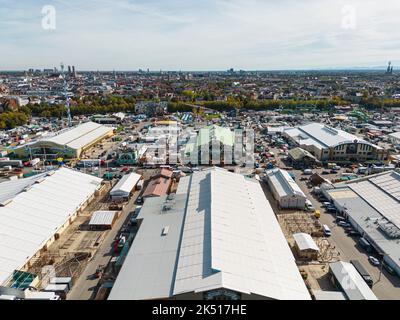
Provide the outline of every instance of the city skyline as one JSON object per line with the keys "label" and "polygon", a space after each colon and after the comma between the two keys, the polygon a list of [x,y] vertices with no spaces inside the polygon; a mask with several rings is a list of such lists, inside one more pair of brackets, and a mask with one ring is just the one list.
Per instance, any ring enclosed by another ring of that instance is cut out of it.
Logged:
{"label": "city skyline", "polygon": [[[386,0],[384,5],[369,0],[361,2],[355,1],[329,0],[321,4],[314,0],[301,3],[291,0],[285,0],[278,4],[271,1],[217,1],[209,0],[200,2],[176,0],[166,3],[158,0],[144,1],[127,1],[92,0],[84,2],[59,0],[34,2],[1,0],[0,21],[1,54],[0,70],[26,70],[30,68],[38,69],[59,66],[61,60],[82,70],[157,70],[198,71],[225,70],[231,68],[247,70],[303,70],[365,68],[378,66],[383,68],[390,59],[396,68],[399,63],[400,47],[397,43],[400,33],[396,27],[400,4],[393,0]],[[46,30],[42,24],[46,14],[42,9],[49,5],[55,8],[55,29]]]}

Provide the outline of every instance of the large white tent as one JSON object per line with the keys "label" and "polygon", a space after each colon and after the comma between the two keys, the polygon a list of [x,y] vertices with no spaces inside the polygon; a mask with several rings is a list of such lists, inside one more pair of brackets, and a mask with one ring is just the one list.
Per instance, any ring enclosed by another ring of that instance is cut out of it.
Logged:
{"label": "large white tent", "polygon": [[[16,179],[14,189],[11,182],[0,183],[0,195],[4,196],[0,211],[0,284],[4,283],[12,274],[16,270],[21,268],[50,240],[54,237],[55,233],[66,224],[69,220],[94,194],[101,184],[101,179],[66,168],[62,168],[39,176],[30,178],[26,181]],[[10,189],[14,190],[13,194],[9,192]]]}

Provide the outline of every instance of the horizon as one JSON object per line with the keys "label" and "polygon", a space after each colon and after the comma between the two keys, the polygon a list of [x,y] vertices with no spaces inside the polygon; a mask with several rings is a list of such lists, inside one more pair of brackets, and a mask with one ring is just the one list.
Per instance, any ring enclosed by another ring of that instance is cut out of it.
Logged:
{"label": "horizon", "polygon": [[[254,73],[255,72],[260,72],[264,73],[273,72],[331,72],[340,71],[347,72],[345,71],[352,72],[356,71],[358,72],[379,71],[386,70],[387,66],[383,66],[360,67],[338,67],[316,68],[304,69],[300,68],[286,69],[250,69],[252,70],[237,69],[233,68],[235,73],[241,72],[241,71]],[[174,73],[204,73],[208,72],[213,73],[219,73],[228,72],[229,70],[220,69],[206,70],[207,69],[201,70],[184,70],[162,69],[158,70],[146,69],[126,69],[128,70],[120,69],[94,69],[88,70],[76,68],[76,72],[103,72],[110,73],[114,72],[118,73],[123,72],[137,73],[141,71],[145,74],[146,73],[157,73],[161,72]],[[0,70],[0,73],[19,72],[27,72],[31,69],[35,71],[40,71],[53,69],[53,71],[56,66],[57,71],[61,71],[58,65],[52,67],[30,68],[30,67],[24,69],[14,70],[10,69]],[[392,64],[394,72],[400,70]]]}

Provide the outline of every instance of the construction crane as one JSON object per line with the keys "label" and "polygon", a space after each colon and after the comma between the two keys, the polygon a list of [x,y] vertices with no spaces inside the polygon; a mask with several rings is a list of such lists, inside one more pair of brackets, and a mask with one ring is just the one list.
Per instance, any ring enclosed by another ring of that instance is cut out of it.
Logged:
{"label": "construction crane", "polygon": [[65,100],[65,105],[67,110],[68,126],[71,127],[72,125],[72,120],[70,107],[70,103],[68,93],[68,87],[66,75],[64,71],[64,67],[65,67],[63,63],[60,64],[61,68],[61,76],[63,80],[63,93]]}

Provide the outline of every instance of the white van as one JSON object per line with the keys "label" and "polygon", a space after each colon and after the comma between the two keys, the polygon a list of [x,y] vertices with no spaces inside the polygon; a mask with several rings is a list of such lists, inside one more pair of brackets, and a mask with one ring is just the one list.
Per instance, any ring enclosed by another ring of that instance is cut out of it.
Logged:
{"label": "white van", "polygon": [[323,225],[323,229],[325,236],[329,237],[330,235],[331,237],[331,232],[330,228],[326,225]]}

